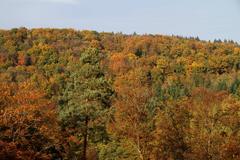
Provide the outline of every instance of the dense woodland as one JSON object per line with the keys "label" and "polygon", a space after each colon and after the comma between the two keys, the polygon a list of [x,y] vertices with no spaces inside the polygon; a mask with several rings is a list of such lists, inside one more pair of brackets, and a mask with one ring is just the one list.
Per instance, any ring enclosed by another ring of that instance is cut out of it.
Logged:
{"label": "dense woodland", "polygon": [[217,40],[213,42],[202,41],[197,38],[187,38],[175,36],[147,35],[127,35],[120,33],[100,33],[93,31],[78,31],[71,29],[34,29],[19,28],[8,30],[0,30],[0,160],[58,160],[62,159],[77,160],[193,160],[236,160],[240,158],[240,46],[234,42]]}

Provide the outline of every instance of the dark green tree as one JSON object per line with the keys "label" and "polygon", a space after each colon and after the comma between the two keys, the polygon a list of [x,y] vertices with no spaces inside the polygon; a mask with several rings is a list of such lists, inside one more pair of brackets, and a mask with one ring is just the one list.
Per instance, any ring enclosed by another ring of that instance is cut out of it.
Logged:
{"label": "dark green tree", "polygon": [[104,143],[108,139],[105,125],[109,117],[110,111],[110,100],[113,92],[109,83],[106,79],[102,70],[100,66],[101,57],[99,51],[91,48],[80,54],[80,58],[78,62],[70,66],[70,76],[67,82],[66,88],[62,97],[60,105],[60,116],[65,127],[70,131],[71,131],[70,135],[73,135],[78,138],[82,146],[82,150],[78,152],[78,158],[85,160],[87,159],[87,151],[90,144]]}

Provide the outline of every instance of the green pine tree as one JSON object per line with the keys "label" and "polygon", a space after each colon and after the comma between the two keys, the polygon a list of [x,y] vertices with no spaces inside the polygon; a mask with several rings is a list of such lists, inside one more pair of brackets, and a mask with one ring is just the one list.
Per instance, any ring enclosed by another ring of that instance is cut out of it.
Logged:
{"label": "green pine tree", "polygon": [[60,117],[65,127],[69,130],[82,141],[82,149],[78,155],[82,160],[86,160],[86,155],[89,144],[105,143],[107,139],[106,126],[107,119],[109,118],[110,108],[110,100],[113,93],[111,86],[105,78],[104,73],[100,67],[100,63],[101,57],[98,50],[90,48],[85,51],[86,52],[81,53],[79,61],[75,64],[71,65],[70,69],[71,71],[70,76],[67,83],[66,88],[62,97],[62,102],[60,105]]}

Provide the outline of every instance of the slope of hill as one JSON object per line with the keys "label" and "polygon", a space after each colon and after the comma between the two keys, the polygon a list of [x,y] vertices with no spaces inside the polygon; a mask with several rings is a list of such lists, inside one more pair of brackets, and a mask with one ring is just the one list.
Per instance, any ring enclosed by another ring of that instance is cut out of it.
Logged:
{"label": "slope of hill", "polygon": [[120,33],[100,33],[93,31],[78,31],[71,29],[34,29],[19,28],[0,31],[0,159],[62,159],[140,159],[179,159],[240,159],[240,100],[240,46],[236,43],[229,41],[222,42],[218,40],[214,42],[201,41],[197,38],[186,38],[175,36],[147,35],[127,35]]}

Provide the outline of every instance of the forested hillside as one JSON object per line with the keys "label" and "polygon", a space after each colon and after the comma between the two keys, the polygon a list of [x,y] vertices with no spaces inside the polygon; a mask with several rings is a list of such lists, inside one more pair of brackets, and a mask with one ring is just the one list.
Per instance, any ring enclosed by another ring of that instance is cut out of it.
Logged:
{"label": "forested hillside", "polygon": [[213,42],[201,41],[197,38],[186,38],[175,36],[147,35],[127,35],[120,33],[100,33],[93,31],[78,31],[70,29],[33,29],[20,28],[0,31],[0,159],[7,160],[43,160],[58,159],[81,160],[202,160],[231,160],[240,159],[240,45],[231,41],[223,42],[219,40]]}

